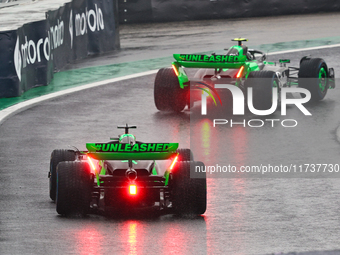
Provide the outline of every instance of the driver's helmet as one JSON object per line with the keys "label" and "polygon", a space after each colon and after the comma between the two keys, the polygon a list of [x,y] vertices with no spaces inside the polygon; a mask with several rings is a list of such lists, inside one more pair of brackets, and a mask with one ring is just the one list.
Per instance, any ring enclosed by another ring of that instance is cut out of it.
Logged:
{"label": "driver's helmet", "polygon": [[134,145],[136,143],[136,139],[134,135],[130,134],[124,134],[120,136],[119,141],[120,143]]}

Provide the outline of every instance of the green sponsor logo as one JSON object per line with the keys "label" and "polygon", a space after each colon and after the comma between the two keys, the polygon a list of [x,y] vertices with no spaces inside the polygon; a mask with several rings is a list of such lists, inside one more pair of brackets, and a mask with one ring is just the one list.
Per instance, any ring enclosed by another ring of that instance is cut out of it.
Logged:
{"label": "green sponsor logo", "polygon": [[211,62],[218,63],[233,62],[237,62],[239,61],[239,57],[234,55],[210,55],[212,56],[204,55],[186,54],[182,54],[178,57],[183,61],[202,62]]}
{"label": "green sponsor logo", "polygon": [[[145,143],[130,145],[131,144],[113,143],[96,143],[94,144],[87,144],[87,147],[89,151],[102,152],[167,152],[172,149],[173,149],[174,147],[175,151],[178,145],[176,144],[168,143]],[[177,145],[176,148],[173,145]]]}

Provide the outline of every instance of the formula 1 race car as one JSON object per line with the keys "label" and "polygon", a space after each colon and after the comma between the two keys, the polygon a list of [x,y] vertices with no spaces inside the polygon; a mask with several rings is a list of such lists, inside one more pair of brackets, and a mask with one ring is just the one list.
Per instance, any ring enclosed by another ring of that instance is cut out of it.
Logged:
{"label": "formula 1 race car", "polygon": [[125,129],[125,133],[116,138],[112,138],[108,143],[86,143],[87,151],[58,149],[53,151],[51,155],[49,177],[50,186],[49,190],[51,199],[56,202],[56,209],[58,214],[64,215],[96,213],[106,213],[127,212],[140,209],[155,209],[161,213],[188,214],[200,215],[206,211],[206,181],[205,174],[196,179],[190,177],[190,169],[195,166],[204,167],[204,163],[193,161],[193,155],[190,149],[178,149],[178,143],[144,143],[136,140],[135,136],[129,133],[129,129],[137,127],[127,125],[117,127]]}
{"label": "formula 1 race car", "polygon": [[[169,111],[180,112],[187,106],[192,107],[194,102],[201,100],[203,90],[216,102],[215,98],[220,100],[219,95],[219,86],[216,84],[227,84],[236,86],[241,89],[245,95],[248,87],[252,87],[252,96],[253,104],[256,109],[267,109],[272,106],[273,98],[273,88],[277,88],[278,98],[279,100],[281,89],[285,87],[297,86],[307,89],[311,95],[311,101],[318,101],[323,99],[329,89],[335,87],[334,74],[334,69],[328,67],[325,61],[320,58],[315,58],[303,57],[300,61],[300,68],[288,67],[289,59],[280,59],[279,63],[266,61],[266,55],[261,51],[250,49],[241,42],[248,40],[244,38],[236,38],[231,41],[237,41],[238,45],[231,46],[224,55],[173,54],[175,60],[172,64],[172,68],[163,68],[159,70],[156,76],[154,86],[154,99],[157,109],[161,111]],[[193,79],[190,80],[184,68],[199,68]]]}

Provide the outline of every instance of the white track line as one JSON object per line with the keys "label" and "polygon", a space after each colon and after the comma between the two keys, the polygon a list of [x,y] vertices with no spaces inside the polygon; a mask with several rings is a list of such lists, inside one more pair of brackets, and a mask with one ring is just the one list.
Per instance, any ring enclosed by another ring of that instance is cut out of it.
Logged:
{"label": "white track line", "polygon": [[[0,125],[8,118],[11,116],[27,109],[44,101],[56,98],[57,97],[87,89],[101,86],[116,82],[130,79],[148,75],[154,74],[159,70],[152,70],[144,72],[111,79],[105,80],[84,85],[68,89],[53,93],[45,95],[35,98],[16,104],[5,109],[0,111]],[[281,54],[296,52],[313,50],[329,48],[340,47],[340,44],[333,44],[335,45],[318,46],[316,47],[302,48],[290,50],[274,52],[268,53],[268,55]],[[338,130],[338,138],[340,142],[340,127]]]}
{"label": "white track line", "polygon": [[304,51],[314,50],[323,49],[338,47],[340,47],[340,44],[334,44],[332,45],[318,46],[306,48],[302,48],[291,50],[282,51],[276,52],[272,52],[268,53],[268,55],[281,54],[297,52]]}

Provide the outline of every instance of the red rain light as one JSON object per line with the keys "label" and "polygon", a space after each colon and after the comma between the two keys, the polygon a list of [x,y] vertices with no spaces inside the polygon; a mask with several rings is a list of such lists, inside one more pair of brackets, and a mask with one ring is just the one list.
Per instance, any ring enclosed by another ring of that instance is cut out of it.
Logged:
{"label": "red rain light", "polygon": [[170,166],[169,170],[170,168],[170,172],[171,171],[176,163],[178,159],[178,154],[174,159]]}
{"label": "red rain light", "polygon": [[132,195],[136,195],[137,193],[137,186],[133,184],[129,185],[129,194]]}
{"label": "red rain light", "polygon": [[244,66],[242,66],[238,72],[236,76],[236,78],[240,78],[244,68]]}
{"label": "red rain light", "polygon": [[179,74],[179,73],[176,66],[174,65],[172,65],[172,67],[177,77]]}
{"label": "red rain light", "polygon": [[89,156],[87,157],[91,167],[95,173],[96,169],[96,168],[91,158]]}

